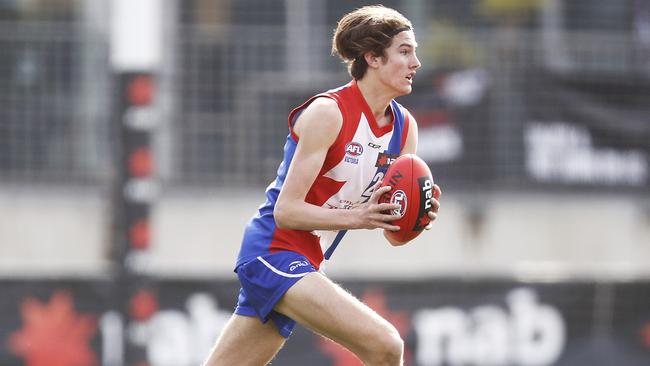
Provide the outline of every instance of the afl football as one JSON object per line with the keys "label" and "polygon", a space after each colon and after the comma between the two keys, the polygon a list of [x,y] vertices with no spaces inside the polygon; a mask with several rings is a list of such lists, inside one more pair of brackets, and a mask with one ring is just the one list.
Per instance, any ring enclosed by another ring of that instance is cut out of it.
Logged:
{"label": "afl football", "polygon": [[389,167],[380,186],[390,185],[392,189],[380,197],[379,203],[392,203],[401,205],[399,209],[395,209],[392,213],[401,217],[391,223],[400,227],[400,231],[391,231],[385,230],[386,235],[393,241],[393,245],[402,245],[418,236],[430,221],[428,214],[432,207],[431,200],[433,196],[433,179],[430,169],[422,159],[413,154],[406,154],[398,157]]}

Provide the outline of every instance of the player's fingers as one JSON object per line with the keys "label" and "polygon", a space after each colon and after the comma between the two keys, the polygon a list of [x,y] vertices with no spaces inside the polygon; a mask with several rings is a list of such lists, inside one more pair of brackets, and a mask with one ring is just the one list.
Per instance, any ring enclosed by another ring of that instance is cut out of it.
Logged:
{"label": "player's fingers", "polygon": [[369,221],[370,221],[374,223],[380,222],[389,224],[394,221],[398,220],[401,217],[398,215],[394,215],[390,213],[386,212],[379,212],[373,214],[369,216]]}
{"label": "player's fingers", "polygon": [[389,225],[386,229],[390,231],[392,231],[396,232],[402,229],[401,228],[400,226],[393,225]]}
{"label": "player's fingers", "polygon": [[373,218],[376,220],[384,222],[392,222],[397,220],[401,218],[401,216],[388,213],[384,213],[386,214],[379,214]]}
{"label": "player's fingers", "polygon": [[437,212],[430,211],[427,213],[429,217],[430,218],[432,222],[433,221],[437,219]]}
{"label": "player's fingers", "polygon": [[387,222],[377,221],[376,224],[377,228],[381,228],[390,231],[399,231],[400,229],[400,227],[395,225],[393,225]]}
{"label": "player's fingers", "polygon": [[437,184],[434,184],[433,187],[433,195],[435,199],[439,199],[442,193],[442,192],[440,188]]}
{"label": "player's fingers", "polygon": [[374,208],[375,210],[380,212],[394,210],[399,209],[402,207],[398,204],[384,203],[380,203],[374,206]]}
{"label": "player's fingers", "polygon": [[432,206],[430,211],[437,212],[439,212],[438,211],[440,207],[440,203],[436,198],[432,198],[430,199]]}
{"label": "player's fingers", "polygon": [[379,182],[375,185],[375,189],[369,200],[370,203],[377,203],[382,195],[388,192],[393,188],[389,186],[385,186],[377,188],[380,184],[380,182]]}

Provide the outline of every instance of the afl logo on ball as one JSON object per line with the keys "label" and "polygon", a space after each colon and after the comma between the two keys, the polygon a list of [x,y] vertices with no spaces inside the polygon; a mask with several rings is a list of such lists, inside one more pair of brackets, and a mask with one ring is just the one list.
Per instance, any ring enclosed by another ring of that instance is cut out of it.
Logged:
{"label": "afl logo on ball", "polygon": [[350,142],[346,145],[345,150],[347,155],[356,157],[362,155],[363,151],[363,147],[360,143],[354,142]]}
{"label": "afl logo on ball", "polygon": [[400,205],[400,209],[395,209],[390,212],[394,215],[398,215],[402,217],[406,211],[407,207],[407,196],[404,191],[400,190],[396,190],[398,191],[393,192],[390,202],[392,204],[396,204]]}

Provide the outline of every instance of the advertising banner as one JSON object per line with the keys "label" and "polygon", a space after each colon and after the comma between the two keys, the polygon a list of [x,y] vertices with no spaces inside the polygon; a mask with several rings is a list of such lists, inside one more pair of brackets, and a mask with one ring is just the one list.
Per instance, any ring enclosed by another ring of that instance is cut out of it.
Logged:
{"label": "advertising banner", "polygon": [[[524,283],[508,280],[428,279],[419,281],[343,281],[342,284],[396,327],[405,341],[406,365],[430,366],[491,365],[515,366],[648,365],[650,359],[650,282],[616,283],[573,282],[557,283]],[[198,365],[203,361],[232,312],[239,287],[236,281],[158,280],[150,287],[155,290],[134,297],[129,303],[129,317],[120,310],[121,303],[110,282],[95,280],[2,280],[0,306],[0,364],[4,366],[62,366],[93,365],[114,366],[130,364],[129,344],[137,345],[145,360],[139,361],[138,366],[181,366]],[[299,326],[273,363],[280,365],[341,366],[363,365],[352,354],[335,344]]]}
{"label": "advertising banner", "polygon": [[623,187],[633,190],[646,190],[650,188],[650,83],[646,77],[625,74],[613,75],[573,73],[569,75],[559,75],[538,70],[529,74],[526,93],[527,123],[524,133],[524,142],[526,150],[526,168],[529,175],[534,181],[545,184],[605,187]]}

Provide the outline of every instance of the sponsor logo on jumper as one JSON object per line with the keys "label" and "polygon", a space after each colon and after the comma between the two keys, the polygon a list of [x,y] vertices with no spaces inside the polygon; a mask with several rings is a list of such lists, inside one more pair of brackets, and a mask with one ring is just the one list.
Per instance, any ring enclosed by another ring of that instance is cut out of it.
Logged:
{"label": "sponsor logo on jumper", "polygon": [[395,215],[403,216],[406,211],[407,207],[407,196],[404,191],[400,190],[396,190],[398,191],[393,192],[390,202],[392,204],[397,204],[401,207],[400,208],[392,210],[392,214]]}
{"label": "sponsor logo on jumper", "polygon": [[289,264],[289,271],[292,272],[296,270],[297,268],[302,267],[309,266],[309,264],[308,262],[303,260],[304,261],[294,261]]}
{"label": "sponsor logo on jumper", "polygon": [[377,144],[375,144],[372,142],[368,142],[368,146],[372,148],[378,149],[381,148],[381,145]]}
{"label": "sponsor logo on jumper", "polygon": [[353,164],[358,164],[359,160],[359,159],[354,157],[346,156],[344,159],[345,162]]}
{"label": "sponsor logo on jumper", "polygon": [[349,200],[341,199],[343,200],[339,200],[339,208],[344,209],[349,209],[353,208],[356,204],[353,202]]}
{"label": "sponsor logo on jumper", "polygon": [[375,166],[375,167],[380,168],[386,168],[392,164],[395,159],[400,155],[396,154],[391,154],[384,152],[378,154],[377,160]]}
{"label": "sponsor logo on jumper", "polygon": [[327,202],[323,206],[329,209],[350,209],[358,205],[358,203],[355,203],[349,200],[342,199],[338,201],[338,204]]}

